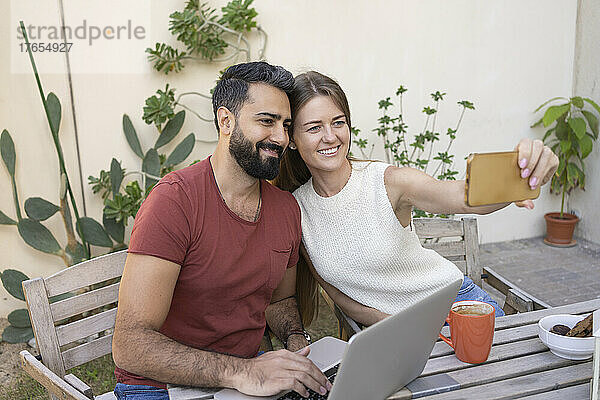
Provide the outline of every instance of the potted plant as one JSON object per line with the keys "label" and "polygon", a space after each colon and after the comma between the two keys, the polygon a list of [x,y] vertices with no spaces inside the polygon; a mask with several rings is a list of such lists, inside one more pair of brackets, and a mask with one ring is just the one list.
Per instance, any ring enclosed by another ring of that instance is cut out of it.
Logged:
{"label": "potted plant", "polygon": [[[562,194],[561,211],[544,214],[547,226],[547,235],[544,242],[550,245],[562,247],[572,246],[577,243],[572,237],[575,226],[579,219],[576,215],[564,212],[565,200],[565,195],[577,188],[585,189],[584,159],[590,154],[593,148],[593,142],[598,139],[600,107],[592,99],[577,96],[569,98],[557,97],[549,100],[536,109],[535,113],[547,106],[541,119],[531,127],[542,125],[549,128],[545,133],[543,140],[559,158],[559,165],[557,171],[552,178],[550,189],[551,193]],[[553,105],[549,104],[561,100],[563,104]]]}

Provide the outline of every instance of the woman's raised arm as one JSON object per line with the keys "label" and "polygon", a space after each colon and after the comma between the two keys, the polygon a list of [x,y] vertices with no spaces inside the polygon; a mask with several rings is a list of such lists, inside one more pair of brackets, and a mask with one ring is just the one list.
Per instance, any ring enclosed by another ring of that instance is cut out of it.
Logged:
{"label": "woman's raised arm", "polygon": [[[413,206],[428,212],[452,214],[461,213],[487,214],[505,207],[511,203],[497,204],[486,206],[469,207],[465,202],[465,180],[449,181],[440,181],[416,169],[405,167],[390,167],[385,172],[385,183],[388,196],[400,221],[410,215]],[[533,188],[547,183],[558,168],[558,157],[546,146],[539,140],[522,139],[515,148],[519,153],[518,159],[522,178],[529,180],[529,185]],[[520,207],[533,208],[533,200],[514,203]]]}

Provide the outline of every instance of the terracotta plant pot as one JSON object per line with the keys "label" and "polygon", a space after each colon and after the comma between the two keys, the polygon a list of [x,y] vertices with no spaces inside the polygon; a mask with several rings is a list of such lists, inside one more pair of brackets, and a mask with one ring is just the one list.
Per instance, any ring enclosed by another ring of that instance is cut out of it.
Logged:
{"label": "terracotta plant pot", "polygon": [[544,240],[547,244],[559,246],[571,246],[576,244],[576,241],[572,239],[575,226],[579,220],[578,216],[568,213],[563,213],[562,219],[559,212],[553,212],[543,215],[546,221],[547,231],[547,235]]}

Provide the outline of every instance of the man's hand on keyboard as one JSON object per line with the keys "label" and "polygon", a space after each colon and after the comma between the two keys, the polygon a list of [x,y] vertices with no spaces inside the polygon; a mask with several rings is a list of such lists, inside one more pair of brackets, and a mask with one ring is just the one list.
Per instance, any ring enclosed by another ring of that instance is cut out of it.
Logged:
{"label": "man's hand on keyboard", "polygon": [[293,390],[306,397],[309,395],[307,387],[316,392],[324,394],[331,389],[331,384],[320,370],[306,357],[311,350],[307,347],[294,354],[287,350],[281,350],[268,352],[256,358],[248,359],[245,364],[245,372],[240,374],[235,386],[237,390],[248,395],[263,396],[270,396],[286,390]]}

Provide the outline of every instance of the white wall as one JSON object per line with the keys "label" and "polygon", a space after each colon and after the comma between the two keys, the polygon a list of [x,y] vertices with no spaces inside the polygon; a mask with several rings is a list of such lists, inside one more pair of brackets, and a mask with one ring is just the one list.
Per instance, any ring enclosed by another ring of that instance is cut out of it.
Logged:
{"label": "white wall", "polygon": [[[505,1],[501,3],[433,0],[421,1],[305,1],[257,0],[258,22],[269,35],[267,58],[269,62],[286,66],[293,73],[314,69],[336,78],[347,93],[353,114],[353,124],[366,132],[374,128],[378,117],[377,101],[393,94],[400,83],[406,86],[405,117],[411,132],[421,130],[424,120],[420,110],[430,103],[429,93],[438,90],[448,93],[439,113],[438,126],[442,132],[455,125],[459,110],[456,101],[467,99],[475,103],[476,110],[468,112],[453,148],[459,171],[464,172],[464,157],[471,152],[511,150],[521,137],[541,138],[542,131],[528,128],[534,118],[532,111],[547,98],[572,93],[577,4],[574,0]],[[145,149],[155,141],[155,131],[141,120],[143,101],[168,82],[180,92],[193,90],[206,92],[213,86],[217,73],[225,65],[187,64],[183,73],[164,75],[151,70],[149,63],[140,57],[139,73],[73,74],[73,84],[84,178],[109,168],[111,157],[117,157],[129,171],[139,169],[141,163],[128,147],[122,132],[121,119],[123,113],[130,114]],[[20,197],[41,196],[51,201],[58,202],[58,167],[33,77],[27,74],[12,74],[7,63],[0,63],[0,128],[10,130],[17,148]],[[543,213],[557,208],[559,201],[544,190],[533,211],[520,210],[513,206],[494,215],[479,218],[482,243],[543,235]],[[60,259],[42,254],[24,244],[13,227],[0,226],[0,268],[17,268],[32,276],[47,275],[61,268]],[[63,122],[61,133],[72,181],[78,182],[73,129],[65,75],[42,74],[45,90],[57,92],[63,103]],[[174,41],[168,32],[168,14],[183,7],[184,1],[160,2],[151,1],[151,41]],[[182,131],[206,138],[214,138],[214,127],[188,115]],[[0,210],[14,216],[8,173],[1,167]],[[101,218],[102,202],[86,184],[84,191],[90,217]],[[5,315],[18,304],[0,287],[0,315]],[[199,143],[188,160],[206,157],[213,147]],[[57,216],[50,223],[53,232],[64,232]],[[2,1],[0,8],[2,22],[10,12],[10,6]],[[4,39],[8,34],[7,23],[1,23],[0,33]],[[199,104],[200,111],[210,116],[210,105]],[[2,39],[1,55],[10,53],[8,46]],[[214,6],[227,3],[212,0]]]}
{"label": "white wall", "polygon": [[[577,95],[590,98],[597,102],[600,101],[600,51],[598,38],[600,38],[600,26],[598,22],[600,18],[600,3],[588,0],[584,1],[579,0],[579,4],[575,58],[575,63],[573,95]],[[569,209],[578,211],[581,219],[576,228],[575,234],[596,243],[600,242],[600,208],[597,203],[600,198],[600,141],[595,141],[593,152],[585,159],[586,187],[585,191],[578,190],[574,192],[569,200]]]}

